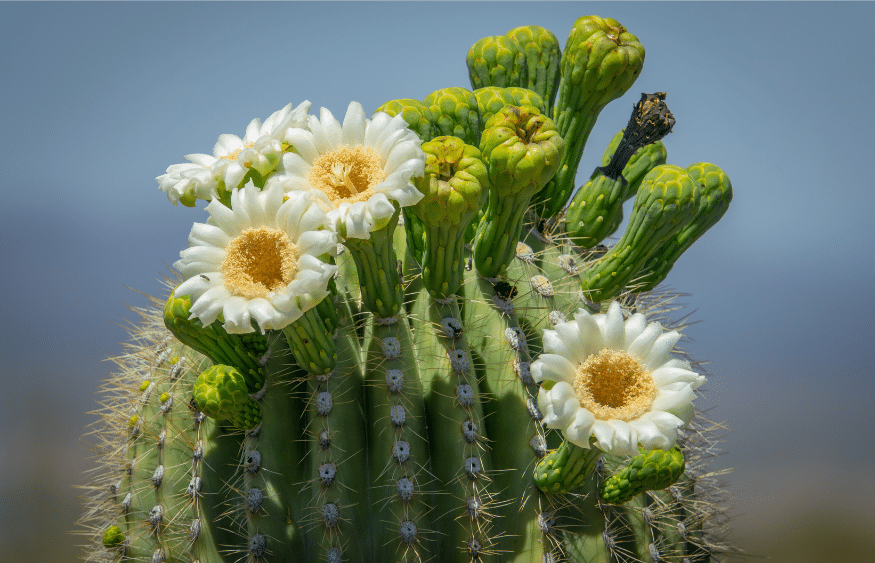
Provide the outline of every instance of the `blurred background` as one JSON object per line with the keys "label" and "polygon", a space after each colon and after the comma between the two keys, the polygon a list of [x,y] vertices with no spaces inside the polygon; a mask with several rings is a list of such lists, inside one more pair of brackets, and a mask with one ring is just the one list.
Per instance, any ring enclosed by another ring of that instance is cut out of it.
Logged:
{"label": "blurred background", "polygon": [[870,561],[875,548],[875,444],[873,440],[875,281],[875,190],[866,170],[872,164],[875,3],[570,3],[132,4],[0,3],[2,69],[0,242],[2,309],[0,316],[0,559],[19,562],[73,561],[82,554],[74,523],[82,509],[75,486],[86,482],[94,461],[81,436],[94,420],[98,386],[114,369],[105,359],[120,352],[129,305],[144,306],[147,300],[130,289],[160,295],[159,279],[185,246],[192,223],[207,218],[202,209],[173,208],[153,179],[189,153],[210,153],[220,133],[243,134],[249,121],[306,99],[342,118],[351,99],[372,111],[389,98],[423,98],[437,88],[469,85],[464,55],[476,40],[527,24],[544,25],[563,42],[577,16],[595,14],[620,20],[647,48],[646,68],[630,91],[603,111],[580,168],[579,185],[596,165],[608,141],[625,123],[641,92],[665,91],[678,125],[665,141],[671,164],[712,161],[729,173],[735,196],[727,215],[681,258],[665,283],[690,295],[683,300],[699,322],[688,329],[693,356],[712,362],[704,405],[729,431],[714,470],[729,469],[735,545],[774,562]]}

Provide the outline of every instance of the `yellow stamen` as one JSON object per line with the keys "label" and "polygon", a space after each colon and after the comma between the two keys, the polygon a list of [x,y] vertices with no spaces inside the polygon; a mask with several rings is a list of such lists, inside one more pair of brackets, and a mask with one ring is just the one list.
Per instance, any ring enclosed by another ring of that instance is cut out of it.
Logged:
{"label": "yellow stamen", "polygon": [[333,203],[365,201],[373,195],[373,187],[385,180],[386,174],[382,167],[379,153],[371,147],[357,146],[341,146],[330,152],[319,156],[314,162],[307,178],[313,187],[325,193]]}
{"label": "yellow stamen", "polygon": [[639,359],[629,354],[608,349],[603,349],[597,354],[592,354],[578,367],[573,386],[582,407],[592,412],[597,419],[602,420],[619,419],[627,422],[639,417],[650,410],[657,393],[656,387],[652,376],[644,367]]}
{"label": "yellow stamen", "polygon": [[297,273],[298,248],[284,231],[266,227],[246,229],[229,243],[222,266],[225,287],[234,295],[250,299],[267,296],[270,292],[284,287],[293,281]]}
{"label": "yellow stamen", "polygon": [[222,156],[219,158],[230,160],[236,160],[241,152],[245,149],[254,146],[254,142],[246,145],[232,152],[227,155]]}

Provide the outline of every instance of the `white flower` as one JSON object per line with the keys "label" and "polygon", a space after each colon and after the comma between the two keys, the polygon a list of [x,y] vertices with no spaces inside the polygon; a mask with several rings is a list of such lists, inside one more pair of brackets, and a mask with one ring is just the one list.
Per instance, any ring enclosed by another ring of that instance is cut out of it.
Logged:
{"label": "white flower", "polygon": [[319,119],[311,115],[308,130],[291,128],[285,137],[294,150],[283,155],[282,167],[270,181],[282,184],[285,191],[303,189],[316,191],[336,230],[345,238],[370,239],[370,233],[385,226],[395,212],[395,203],[403,207],[413,205],[424,196],[411,182],[411,177],[424,175],[425,156],[420,147],[422,141],[399,115],[394,118],[382,112],[375,113],[372,119],[367,119],[360,103],[351,102],[342,125],[323,107]]}
{"label": "white flower", "polygon": [[693,415],[694,392],[707,378],[692,371],[688,362],[672,357],[672,349],[681,336],[677,331],[665,332],[658,321],[648,324],[643,314],[634,314],[624,322],[620,305],[614,301],[606,314],[591,315],[582,308],[577,312],[574,320],[557,324],[554,330],[545,330],[543,340],[545,352],[531,366],[532,377],[542,384],[538,399],[546,427],[562,430],[565,440],[584,448],[590,448],[590,437],[598,448],[613,455],[637,455],[639,444],[646,449],[670,449],[676,442],[678,430],[690,421]]}
{"label": "white flower", "polygon": [[176,295],[191,295],[191,318],[197,318],[206,326],[222,315],[225,330],[231,333],[254,332],[250,321],[255,320],[262,331],[283,328],[294,321],[328,295],[327,287],[338,268],[321,260],[326,255],[337,255],[337,234],[326,228],[327,218],[310,193],[298,191],[284,195],[280,186],[262,191],[251,183],[232,193],[230,209],[218,201],[212,201],[205,209],[211,214],[207,224],[194,223],[189,239],[190,247],[180,253],[181,259],[174,264],[185,280],[175,291]]}
{"label": "white flower", "polygon": [[311,102],[305,101],[295,109],[291,103],[271,115],[263,124],[256,118],[250,122],[242,139],[234,134],[221,134],[214,148],[212,156],[204,154],[191,154],[185,156],[189,163],[171,165],[165,174],[156,178],[162,191],[166,192],[171,202],[175,205],[181,202],[192,207],[196,199],[210,200],[240,187],[247,173],[253,171],[264,177],[271,173],[280,162],[287,130],[293,127],[306,127]]}

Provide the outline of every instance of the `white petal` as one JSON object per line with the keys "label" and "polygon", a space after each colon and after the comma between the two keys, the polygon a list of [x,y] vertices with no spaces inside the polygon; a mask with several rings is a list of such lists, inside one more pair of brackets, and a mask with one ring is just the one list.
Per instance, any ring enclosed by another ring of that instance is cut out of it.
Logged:
{"label": "white petal", "polygon": [[641,418],[628,422],[634,428],[638,436],[638,443],[646,449],[670,449],[673,445],[673,441],[670,441],[668,436],[666,436],[654,422]]}
{"label": "white petal", "polygon": [[613,425],[606,421],[596,419],[593,425],[592,433],[596,440],[596,445],[605,452],[610,452],[613,445],[614,431]]}
{"label": "white petal", "polygon": [[389,115],[383,112],[377,112],[372,116],[365,135],[364,145],[374,148],[379,148],[381,139],[385,132],[387,127],[393,118]]}
{"label": "white petal", "polygon": [[231,239],[222,229],[214,225],[209,225],[202,223],[194,223],[189,238],[189,244],[208,245],[215,246],[221,248],[225,248]]}
{"label": "white petal", "polygon": [[581,363],[576,359],[576,355],[571,350],[565,342],[558,334],[555,330],[544,330],[542,338],[542,344],[545,351],[550,353],[554,353],[565,357],[574,363]]}
{"label": "white petal", "polygon": [[624,327],[625,339],[624,349],[627,349],[632,342],[645,330],[647,323],[645,315],[639,313],[635,313],[626,320]]}
{"label": "white petal", "polygon": [[342,128],[342,136],[339,144],[351,146],[362,145],[364,143],[367,120],[365,113],[361,104],[357,102],[351,102],[348,107]]}
{"label": "white petal", "polygon": [[206,272],[208,273],[194,275],[183,282],[174,290],[174,295],[177,297],[188,295],[195,300],[208,290],[222,284],[222,276],[217,272]]}
{"label": "white petal", "polygon": [[550,428],[564,428],[572,421],[576,411],[580,409],[580,405],[571,386],[564,382],[558,382],[547,392],[550,401],[545,401],[545,405],[541,405],[539,392],[539,407],[544,415],[543,423]]}
{"label": "white petal", "polygon": [[611,304],[601,326],[604,342],[604,347],[616,351],[625,351],[625,336],[624,321],[621,307],[618,302],[614,301]]}
{"label": "white petal", "polygon": [[652,410],[659,411],[671,412],[686,405],[691,404],[695,396],[693,390],[687,386],[678,390],[661,389],[653,403]]}
{"label": "white petal", "polygon": [[221,230],[227,234],[231,238],[238,236],[247,225],[239,225],[235,216],[234,212],[223,204],[217,201],[213,201],[205,207],[211,218]]}
{"label": "white petal", "polygon": [[574,318],[579,330],[580,340],[582,345],[581,349],[585,351],[586,356],[597,353],[604,348],[604,343],[601,331],[595,318],[584,310],[580,309],[575,313]]}
{"label": "white petal", "polygon": [[247,300],[242,297],[235,296],[225,300],[223,308],[223,313],[225,321],[223,327],[229,334],[237,334],[253,332],[254,330],[251,325],[251,320],[247,305]]}
{"label": "white petal", "polygon": [[322,129],[321,134],[321,138],[317,138],[317,146],[320,150],[320,153],[325,153],[333,150],[341,144],[342,138],[342,126],[327,108],[321,108],[319,121]]}
{"label": "white petal", "polygon": [[536,382],[541,382],[545,380],[556,381],[565,381],[566,383],[573,384],[576,373],[576,367],[564,357],[559,354],[541,354],[536,361],[531,364],[531,370],[532,376]]}
{"label": "white petal", "polygon": [[614,433],[611,449],[607,451],[613,455],[626,456],[633,456],[638,454],[638,433],[632,426],[624,421],[618,420],[612,420],[608,422],[612,426]]}
{"label": "white petal", "polygon": [[593,414],[585,409],[579,408],[570,424],[562,431],[563,437],[572,443],[578,446],[586,449],[590,449],[590,438],[592,434],[592,429],[595,422],[595,418]]}
{"label": "white petal", "polygon": [[214,322],[222,311],[224,301],[230,297],[230,294],[224,286],[217,286],[211,288],[192,303],[190,310],[192,318],[196,317],[206,326]]}
{"label": "white petal", "polygon": [[706,381],[706,378],[690,370],[673,367],[662,366],[651,372],[654,381],[658,388],[665,387],[679,382],[690,385],[692,389],[696,389]]}
{"label": "white petal", "polygon": [[315,142],[313,133],[303,129],[293,128],[288,130],[285,136],[286,140],[293,148],[295,153],[286,153],[283,157],[283,165],[286,171],[290,171],[289,165],[286,161],[290,156],[296,154],[307,163],[306,172],[303,176],[305,178],[312,164],[319,156],[320,152]]}
{"label": "white petal", "polygon": [[210,246],[194,246],[180,252],[180,256],[184,262],[189,263],[197,262],[213,266],[207,269],[211,271],[219,271],[224,260],[226,254],[224,249]]}
{"label": "white petal", "polygon": [[244,147],[242,139],[232,134],[221,134],[218,139],[218,140],[213,149],[214,157],[218,159],[224,156],[227,156]]}
{"label": "white petal", "polygon": [[632,343],[627,346],[627,352],[643,361],[645,361],[649,352],[659,336],[663,334],[662,325],[658,322],[653,322],[648,324],[646,328]]}
{"label": "white petal", "polygon": [[676,330],[670,332],[661,334],[657,339],[644,361],[645,369],[651,371],[663,365],[671,359],[671,354],[674,347],[678,340],[682,337]]}

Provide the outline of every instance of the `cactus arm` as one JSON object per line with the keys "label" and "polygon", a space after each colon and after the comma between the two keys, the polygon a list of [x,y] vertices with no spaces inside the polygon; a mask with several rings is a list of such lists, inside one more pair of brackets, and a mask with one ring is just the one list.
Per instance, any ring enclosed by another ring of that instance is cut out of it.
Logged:
{"label": "cactus arm", "polygon": [[[291,355],[286,343],[280,338],[276,338],[268,361],[265,367],[267,375],[266,387],[261,401],[263,417],[258,431],[246,432],[245,450],[257,450],[261,456],[261,468],[255,473],[243,468],[244,488],[241,499],[248,524],[248,539],[260,534],[265,537],[266,561],[287,561],[307,554],[311,548],[304,544],[301,499],[298,488],[305,477],[307,454],[301,438],[303,434],[303,401],[291,391],[290,386],[296,383],[290,377],[288,365]],[[258,503],[256,493],[264,498]],[[302,375],[302,371],[298,370],[291,374]]]}
{"label": "cactus arm", "polygon": [[[439,516],[436,522],[445,535],[440,541],[437,555],[440,561],[468,563],[473,559],[468,552],[472,545],[491,546],[493,541],[490,535],[493,490],[483,475],[491,469],[476,368],[472,359],[461,314],[455,297],[437,301],[424,292],[417,299],[414,310],[421,322],[415,334],[427,413],[433,472],[445,494],[435,496],[435,514]],[[479,460],[480,472],[466,471],[466,463],[473,458]],[[480,560],[489,561],[490,557],[484,554]]]}
{"label": "cactus arm", "polygon": [[[362,382],[361,363],[361,350],[350,319],[340,325],[335,341],[337,360],[330,374],[308,377],[307,432],[310,455],[304,480],[310,492],[310,501],[303,521],[306,532],[312,536],[316,546],[316,560],[321,562],[337,551],[344,557],[356,561],[366,561],[370,557],[367,472],[358,468],[367,461],[364,414],[361,407]],[[334,472],[327,466],[333,466]]]}
{"label": "cactus arm", "polygon": [[[484,413],[487,434],[494,440],[501,440],[500,447],[494,447],[491,452],[494,471],[494,488],[513,498],[519,499],[521,503],[502,507],[496,510],[503,536],[499,538],[499,548],[514,555],[507,561],[522,562],[537,561],[541,556],[541,536],[536,517],[539,512],[538,493],[533,484],[531,472],[536,459],[532,444],[533,437],[543,434],[539,423],[540,415],[536,407],[537,386],[533,380],[523,381],[516,375],[514,366],[531,362],[524,334],[520,329],[519,320],[512,308],[498,309],[494,307],[496,293],[492,284],[481,278],[465,286],[465,326],[471,327],[471,346],[486,367],[484,375],[480,380],[480,390],[484,397]],[[516,370],[524,374],[529,370]]]}
{"label": "cactus arm", "polygon": [[366,356],[367,418],[373,423],[368,426],[369,436],[371,488],[374,494],[373,541],[377,561],[391,561],[399,558],[416,560],[432,548],[428,534],[432,531],[428,487],[430,479],[429,455],[419,363],[423,360],[416,350],[409,323],[403,318],[389,324],[372,323]]}

